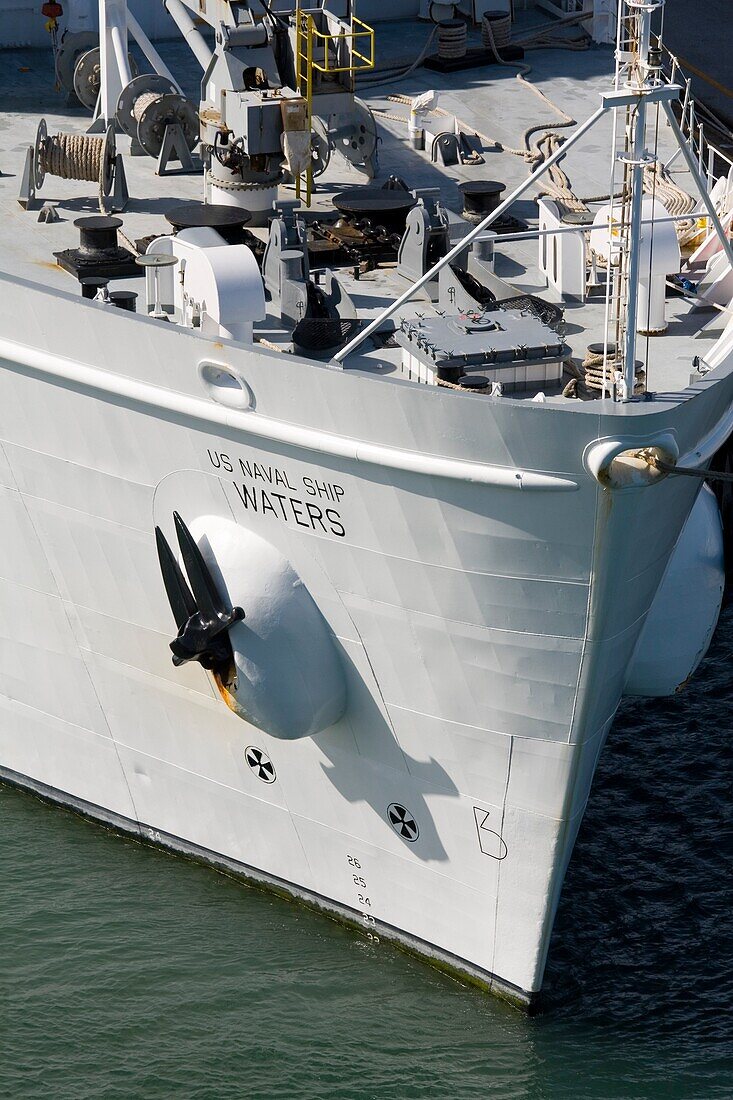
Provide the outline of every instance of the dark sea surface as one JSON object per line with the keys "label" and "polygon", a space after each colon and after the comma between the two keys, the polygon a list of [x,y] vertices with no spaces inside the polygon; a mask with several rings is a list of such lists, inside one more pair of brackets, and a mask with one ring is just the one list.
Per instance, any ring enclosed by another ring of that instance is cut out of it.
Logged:
{"label": "dark sea surface", "polygon": [[674,699],[625,703],[604,753],[566,882],[548,966],[543,1011],[534,1019],[443,976],[388,945],[373,945],[334,922],[202,867],[127,839],[15,790],[0,786],[0,1096],[59,1098],[349,1098],[652,1098],[733,1098],[733,842],[731,832],[731,748],[733,740],[733,612],[727,611],[705,665],[687,691]]}

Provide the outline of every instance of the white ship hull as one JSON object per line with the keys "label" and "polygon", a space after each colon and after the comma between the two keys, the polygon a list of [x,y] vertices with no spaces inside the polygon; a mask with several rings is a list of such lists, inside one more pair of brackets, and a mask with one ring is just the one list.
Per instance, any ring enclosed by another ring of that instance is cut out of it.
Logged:
{"label": "white ship hull", "polygon": [[[4,546],[0,561],[0,771],[4,777],[147,838],[272,884],[419,951],[482,983],[526,1002],[539,990],[560,889],[603,743],[624,689],[634,648],[680,532],[700,490],[696,478],[670,478],[645,489],[609,494],[589,472],[583,458],[593,441],[614,436],[621,418],[533,405],[486,405],[468,396],[447,400],[436,388],[403,385],[218,342],[4,278],[0,298],[0,515]],[[154,524],[169,529],[173,509],[188,522],[217,515],[266,540],[288,559],[311,593],[334,638],[348,685],[344,717],[322,733],[287,742],[257,730],[225,707],[212,680],[197,664],[173,668],[168,643],[175,631],[156,558]],[[623,436],[640,442],[671,430],[683,455],[716,428],[733,392],[733,379],[707,377],[692,397],[624,410]],[[196,371],[204,359],[224,364],[247,380],[256,407],[247,413],[210,400]],[[276,773],[252,766],[251,747],[265,754]],[[408,827],[395,829],[388,813],[403,806]]]}

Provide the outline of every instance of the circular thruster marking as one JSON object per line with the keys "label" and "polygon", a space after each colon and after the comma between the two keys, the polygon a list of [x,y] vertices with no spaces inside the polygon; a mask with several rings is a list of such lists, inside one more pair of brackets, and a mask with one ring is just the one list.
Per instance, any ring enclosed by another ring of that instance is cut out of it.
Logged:
{"label": "circular thruster marking", "polygon": [[255,746],[246,747],[245,754],[246,762],[250,768],[261,781],[268,783],[273,783],[276,779],[276,772],[273,764],[269,757],[261,750]]}
{"label": "circular thruster marking", "polygon": [[413,844],[418,839],[419,833],[419,828],[416,821],[410,812],[404,806],[394,803],[387,808],[387,819],[395,831],[404,839]]}

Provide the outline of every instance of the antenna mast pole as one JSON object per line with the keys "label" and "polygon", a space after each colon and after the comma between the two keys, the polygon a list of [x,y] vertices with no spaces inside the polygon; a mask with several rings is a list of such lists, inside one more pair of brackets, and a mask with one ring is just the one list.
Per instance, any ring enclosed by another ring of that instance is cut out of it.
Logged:
{"label": "antenna mast pole", "polygon": [[640,272],[642,228],[642,207],[644,191],[644,169],[655,160],[646,151],[646,117],[648,92],[658,85],[658,66],[650,64],[651,28],[653,15],[664,7],[665,0],[619,0],[624,6],[619,23],[616,52],[617,68],[617,87],[624,87],[638,97],[633,107],[628,111],[625,149],[618,158],[624,165],[625,184],[631,176],[631,191],[630,198],[625,185],[621,219],[620,276],[617,283],[618,350],[622,350],[622,365],[621,400],[630,400],[634,394],[639,276]]}

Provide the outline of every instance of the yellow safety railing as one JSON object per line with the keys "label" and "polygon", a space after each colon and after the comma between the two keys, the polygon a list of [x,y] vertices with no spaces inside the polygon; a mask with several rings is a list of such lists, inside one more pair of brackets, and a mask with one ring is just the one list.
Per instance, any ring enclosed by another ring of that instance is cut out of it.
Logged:
{"label": "yellow safety railing", "polygon": [[[350,30],[342,29],[336,34],[318,31],[311,13],[305,13],[308,24],[309,33],[323,60],[312,59],[312,66],[320,72],[329,74],[344,73],[356,73],[374,68],[374,29],[355,17],[352,17]],[[338,64],[339,54],[342,54],[345,46],[350,63]]]}
{"label": "yellow safety railing", "polygon": [[[299,4],[296,10],[296,75],[299,93],[306,101],[308,130],[312,130],[312,117],[314,82],[314,72],[331,75],[348,73],[353,74],[374,68],[374,29],[355,17],[351,18],[350,29],[343,28],[334,34],[318,30],[313,14],[308,11],[302,11]],[[296,177],[296,197],[301,198],[304,189],[306,205],[310,206],[312,190],[312,164],[310,160],[306,172]]]}

